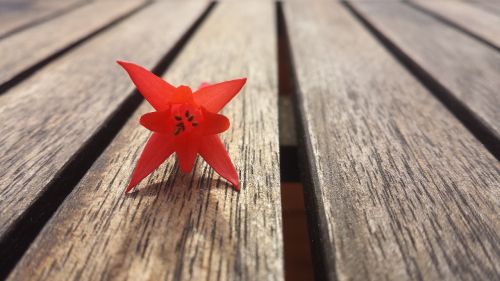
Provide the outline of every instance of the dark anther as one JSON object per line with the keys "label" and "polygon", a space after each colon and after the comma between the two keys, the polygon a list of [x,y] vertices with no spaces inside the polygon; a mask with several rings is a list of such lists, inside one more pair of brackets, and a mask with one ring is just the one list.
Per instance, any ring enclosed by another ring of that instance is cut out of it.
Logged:
{"label": "dark anther", "polygon": [[174,135],[178,135],[179,134],[186,129],[185,128],[185,127],[183,122],[180,122],[176,124],[176,128],[177,127],[174,133]]}
{"label": "dark anther", "polygon": [[188,119],[189,123],[190,122],[194,119],[194,116],[189,116]]}
{"label": "dark anther", "polygon": [[194,122],[193,121],[192,126],[196,127],[197,125],[198,127],[198,123]]}
{"label": "dark anther", "polygon": [[181,116],[175,116],[175,119],[179,121],[182,120]]}
{"label": "dark anther", "polygon": [[185,114],[185,115],[187,119],[190,115],[189,111],[186,111]]}
{"label": "dark anther", "polygon": [[181,127],[178,127],[175,131],[174,135],[176,135],[180,134],[180,133],[182,129]]}

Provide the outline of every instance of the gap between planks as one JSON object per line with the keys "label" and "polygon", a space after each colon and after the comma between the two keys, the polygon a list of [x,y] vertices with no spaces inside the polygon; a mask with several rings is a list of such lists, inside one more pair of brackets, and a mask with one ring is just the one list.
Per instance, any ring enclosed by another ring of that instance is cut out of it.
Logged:
{"label": "gap between planks", "polygon": [[[76,153],[48,184],[45,191],[29,206],[14,224],[2,236],[0,240],[0,279],[5,278],[18,261],[46,223],[91,166],[111,142],[142,102],[142,97],[135,91],[130,94],[104,122],[100,128]],[[212,2],[205,9],[157,64],[151,72],[161,75],[166,70],[213,8],[216,3]]]}
{"label": "gap between planks", "polygon": [[[437,2],[425,0],[412,0],[410,1],[404,1],[405,4],[431,16],[437,20],[475,39],[496,51],[500,53],[500,29],[494,27],[500,26],[500,17],[495,16],[472,6],[464,2],[456,1],[439,1]],[[463,14],[454,14],[452,10],[450,14],[446,14],[447,9],[460,8],[471,13],[470,14],[466,14],[467,18],[463,18]],[[470,21],[473,21],[478,20],[471,26],[467,26],[467,24],[471,25]]]}
{"label": "gap between planks", "polygon": [[[311,174],[306,178],[307,202],[314,248],[318,277],[333,280],[365,280],[372,279],[401,280],[424,279],[494,279],[498,277],[497,252],[499,225],[495,219],[498,208],[498,163],[468,131],[409,74],[394,59],[341,5],[332,1],[320,1],[307,5],[299,1],[286,1],[285,9],[291,43],[297,88],[298,105],[301,112],[300,141],[305,146],[307,170]],[[321,38],[312,47],[302,42],[313,42],[312,38]],[[317,60],[327,65],[321,68],[317,67]],[[325,77],[338,78],[329,82]],[[373,99],[372,93],[377,95],[379,99]]]}
{"label": "gap between planks", "polygon": [[[359,8],[355,4],[359,5],[368,4],[357,1],[346,1],[341,3],[363,24],[388,51],[409,71],[458,119],[486,148],[497,160],[500,160],[500,139],[498,133],[496,124],[490,122],[493,118],[489,118],[487,122],[477,109],[472,107],[448,87],[450,83],[447,84],[431,74],[426,67],[416,61],[409,55],[405,49],[388,37],[380,27],[373,24],[373,19],[361,13]],[[492,104],[499,103],[498,98]],[[490,117],[495,114],[490,112]],[[490,106],[486,103],[482,104]],[[493,97],[490,94],[489,98]],[[423,11],[416,11],[421,13]]]}
{"label": "gap between planks", "polygon": [[[1,21],[0,22],[3,26],[0,30],[0,40],[7,38],[12,35],[42,23],[56,18],[74,10],[87,4],[90,3],[88,0],[79,0],[71,1],[73,0],[63,1],[56,0],[54,1],[45,1],[48,2],[53,2],[49,5],[55,5],[53,3],[58,3],[56,5],[60,5],[63,7],[56,7],[52,12],[50,7],[45,10],[42,6],[41,11],[20,11],[15,17],[14,21],[9,23],[8,20],[13,20],[11,15],[0,14]],[[36,15],[30,14],[28,13],[33,13],[36,12]],[[7,9],[1,12],[6,13]],[[37,2],[43,2],[42,0]]]}
{"label": "gap between planks", "polygon": [[124,1],[117,9],[111,9],[117,2],[109,1],[95,2],[70,12],[58,18],[36,26],[0,42],[0,52],[6,57],[0,64],[0,95],[32,75],[54,60],[91,38],[103,32],[131,16],[151,3],[151,1],[133,0]]}
{"label": "gap between planks", "polygon": [[[274,29],[268,27],[273,24],[273,5],[269,3],[220,3],[215,11],[195,35],[166,74],[169,81],[195,83],[195,78],[219,80],[227,78],[228,73],[247,73],[251,82],[223,113],[229,116],[233,124],[228,133],[223,136],[239,170],[242,187],[239,193],[233,191],[204,164],[196,163],[203,175],[175,175],[177,169],[172,158],[141,185],[149,188],[124,199],[122,188],[132,164],[138,155],[147,133],[137,126],[135,118],[149,107],[143,105],[125,128],[94,164],[92,168],[50,221],[9,278],[16,279],[27,272],[23,267],[28,263],[30,270],[44,270],[31,263],[39,262],[50,267],[50,259],[63,254],[65,262],[73,264],[75,252],[98,259],[88,258],[86,268],[93,267],[94,271],[71,271],[77,277],[88,278],[106,275],[111,271],[124,277],[138,276],[154,278],[192,276],[209,276],[236,280],[240,279],[279,280],[283,279],[279,170],[277,109],[276,52]],[[65,254],[67,244],[60,239],[72,238],[63,234],[57,239],[47,232],[63,230],[62,224],[75,222],[69,217],[77,214],[72,212],[89,207],[93,215],[102,218],[99,213],[112,205],[116,207],[108,220],[98,220],[84,215],[85,219],[104,224],[94,229],[91,224],[78,223],[77,233],[90,231],[93,235],[84,235],[87,239],[75,239],[75,250]],[[59,265],[44,273],[53,276],[67,276]],[[103,195],[100,200],[86,201],[87,196]],[[113,236],[112,240],[96,234],[96,230]],[[254,52],[239,53],[242,47],[252,48]],[[115,181],[109,168],[120,174]],[[104,176],[106,181],[94,185],[100,176]],[[110,244],[121,244],[119,253]],[[258,15],[261,21],[247,25]],[[94,248],[108,253],[92,254]],[[207,67],[190,68],[203,63],[207,62]],[[41,254],[45,249],[53,251],[50,255]],[[226,59],[214,58],[214,51]],[[71,208],[81,200],[80,209]],[[39,240],[52,239],[49,245]],[[125,254],[125,258],[117,258],[117,254]],[[254,34],[256,29],[267,31]],[[220,42],[226,42],[221,50]],[[98,193],[91,188],[102,189]],[[98,257],[103,257],[105,261],[100,262]],[[97,207],[101,203],[108,207]],[[130,227],[139,229],[126,231]],[[115,186],[111,191],[108,184]],[[228,32],[220,32],[221,27]],[[96,238],[100,241],[92,242]]]}

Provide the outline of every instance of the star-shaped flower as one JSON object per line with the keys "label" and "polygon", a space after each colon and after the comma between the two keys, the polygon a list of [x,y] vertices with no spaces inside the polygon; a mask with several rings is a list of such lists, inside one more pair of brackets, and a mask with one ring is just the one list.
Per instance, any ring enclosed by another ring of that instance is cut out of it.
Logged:
{"label": "star-shaped flower", "polygon": [[227,130],[230,125],[228,118],[217,113],[241,90],[247,78],[232,80],[210,85],[205,84],[193,93],[189,87],[182,85],[178,87],[173,86],[142,67],[132,63],[117,61],[125,69],[143,97],[149,102],[156,111],[145,114],[139,119],[142,125],[153,132],[144,149],[134,170],[130,183],[126,189],[127,193],[143,179],[151,173],[175,152],[178,160],[180,171],[187,173],[191,171],[198,154],[220,175],[234,185],[235,189],[239,190],[238,175],[218,134]]}

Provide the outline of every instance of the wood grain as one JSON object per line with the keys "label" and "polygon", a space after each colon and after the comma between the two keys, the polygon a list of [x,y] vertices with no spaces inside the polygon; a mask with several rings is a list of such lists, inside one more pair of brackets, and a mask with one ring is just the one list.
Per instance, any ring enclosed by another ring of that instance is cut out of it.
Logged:
{"label": "wood grain", "polygon": [[199,158],[191,174],[180,174],[173,157],[141,184],[142,190],[128,197],[123,193],[134,166],[149,135],[149,131],[138,124],[139,115],[152,110],[148,103],[142,105],[49,222],[10,276],[9,280],[105,280],[111,278],[119,280],[283,280],[283,252],[280,190],[277,97],[277,66],[274,4],[270,2],[219,3],[165,75],[166,79],[175,85],[182,83],[196,87],[202,81],[215,82],[238,77],[249,77],[244,90],[221,112],[230,118],[232,126],[222,137],[237,168],[242,186],[238,193]]}
{"label": "wood grain", "polygon": [[356,1],[351,3],[355,8],[365,19],[399,48],[404,53],[445,88],[459,101],[475,115],[477,120],[493,134],[496,140],[500,143],[500,109],[500,96],[497,91],[500,87],[500,53],[465,34],[440,22],[431,16],[400,2],[370,2]]}
{"label": "wood grain", "polygon": [[483,39],[500,50],[500,17],[496,15],[487,12],[478,7],[474,6],[473,4],[460,1],[452,0],[431,1],[427,0],[412,0],[411,2],[418,7],[420,7],[445,19],[455,24],[461,28]]}
{"label": "wood grain", "polygon": [[207,4],[201,2],[181,4],[161,2],[147,8],[118,25],[108,30],[49,65],[21,84],[0,96],[0,146],[2,150],[0,157],[0,210],[0,240],[4,237],[11,227],[46,189],[47,185],[58,176],[58,172],[68,164],[81,147],[99,130],[101,126],[126,99],[133,90],[128,78],[123,76],[115,60],[120,59],[134,61],[146,67],[153,67],[179,39],[203,11]]}
{"label": "wood grain", "polygon": [[84,0],[67,0],[63,1],[57,0],[0,0],[0,39],[6,38],[16,32],[37,24],[44,21],[49,20],[81,6],[89,2]]}
{"label": "wood grain", "polygon": [[462,0],[470,3],[483,9],[483,10],[495,15],[500,16],[500,2],[492,0]]}
{"label": "wood grain", "polygon": [[25,70],[52,55],[88,36],[112,22],[124,16],[144,4],[145,0],[129,0],[125,1],[107,0],[92,3],[82,7],[50,21],[41,24],[12,36],[5,40],[0,41],[0,52],[2,56],[0,63],[0,85],[10,80]]}
{"label": "wood grain", "polygon": [[323,265],[318,271],[325,279],[336,280],[498,280],[500,276],[500,224],[498,218],[500,207],[500,164],[414,77],[410,75],[342,5],[334,1],[297,2],[289,0],[283,4],[288,27],[297,80],[303,139],[308,158],[307,163],[311,174],[310,185],[305,187],[315,252],[315,265]]}

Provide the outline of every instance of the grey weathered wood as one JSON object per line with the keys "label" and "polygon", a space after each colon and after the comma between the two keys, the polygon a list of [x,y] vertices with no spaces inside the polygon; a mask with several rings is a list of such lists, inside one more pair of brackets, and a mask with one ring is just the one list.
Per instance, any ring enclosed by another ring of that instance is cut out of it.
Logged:
{"label": "grey weathered wood", "polygon": [[67,0],[63,1],[57,0],[0,0],[0,38],[4,38],[15,33],[17,31],[55,17],[85,4],[89,1],[81,0]]}
{"label": "grey weathered wood", "polygon": [[297,2],[288,1],[283,4],[296,72],[305,145],[312,183],[310,187],[305,187],[310,215],[317,251],[313,256],[317,265],[325,264],[319,271],[331,280],[498,280],[500,276],[500,224],[498,218],[500,207],[500,166],[497,160],[411,75],[386,50],[342,5],[334,1]]}
{"label": "grey weathered wood", "polygon": [[500,17],[496,15],[489,13],[470,3],[454,0],[443,0],[439,1],[425,0],[412,0],[411,2],[418,7],[420,7],[445,19],[478,36],[500,49]]}
{"label": "grey weathered wood", "polygon": [[89,35],[110,23],[124,16],[145,3],[145,0],[129,0],[125,1],[107,0],[92,3],[75,10],[57,18],[13,35],[7,39],[0,41],[0,53],[3,57],[0,61],[0,85],[10,80],[23,71],[36,64],[53,54]]}
{"label": "grey weathered wood", "polygon": [[142,183],[141,188],[148,187],[132,195],[125,195],[124,191],[135,164],[149,135],[149,131],[137,124],[140,115],[153,109],[146,103],[142,105],[52,218],[10,276],[9,280],[94,280],[112,278],[122,280],[283,280],[283,252],[280,190],[277,97],[277,70],[275,12],[273,2],[242,2],[236,3],[219,3],[175,61],[164,77],[174,85],[185,84],[197,87],[201,81],[216,82],[239,77],[248,77],[248,82],[243,91],[221,112],[230,118],[232,127],[221,136],[239,173],[242,191],[237,192],[199,158],[193,173],[183,175],[178,170],[173,157]]}
{"label": "grey weathered wood", "polygon": [[498,92],[500,85],[500,53],[469,36],[404,3],[398,2],[375,2],[355,1],[351,3],[362,16],[438,82],[443,86],[473,113],[477,118],[494,136],[496,140],[500,140],[500,99]]}
{"label": "grey weathered wood", "polygon": [[121,59],[135,61],[147,67],[153,67],[180,38],[206,7],[206,3],[199,2],[187,4],[160,2],[147,8],[118,25],[108,30],[49,65],[16,87],[0,96],[0,146],[2,150],[0,157],[0,239],[4,239],[11,226],[22,217],[26,209],[45,191],[47,186],[85,143],[97,132],[102,124],[125,100],[131,93],[133,88],[126,77],[124,77],[115,61]]}
{"label": "grey weathered wood", "polygon": [[463,0],[461,1],[465,1],[475,5],[490,13],[500,16],[500,2],[496,0]]}

